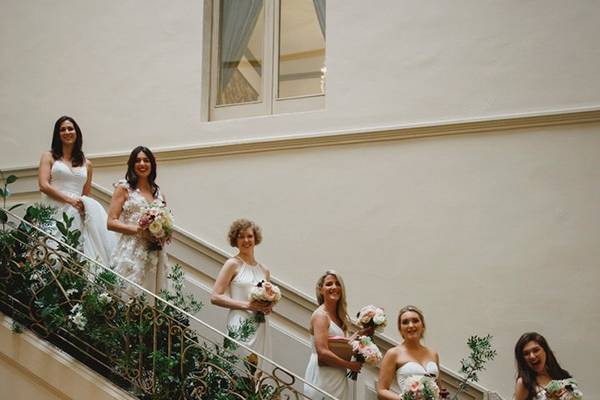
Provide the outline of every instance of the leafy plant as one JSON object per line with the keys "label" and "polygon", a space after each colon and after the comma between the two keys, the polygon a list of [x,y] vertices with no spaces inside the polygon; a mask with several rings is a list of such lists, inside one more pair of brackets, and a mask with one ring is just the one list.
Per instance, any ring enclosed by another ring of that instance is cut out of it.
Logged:
{"label": "leafy plant", "polygon": [[491,341],[493,337],[489,334],[484,337],[480,337],[475,334],[467,339],[467,345],[470,350],[468,357],[461,360],[461,365],[460,372],[463,376],[457,391],[452,398],[452,400],[458,400],[458,395],[468,387],[469,382],[478,382],[479,378],[478,373],[485,370],[485,366],[487,362],[493,360],[497,354],[496,350],[493,349]]}
{"label": "leafy plant", "polygon": [[[12,316],[16,324],[35,331],[143,399],[162,400],[181,398],[182,393],[201,393],[196,390],[199,382],[193,378],[202,375],[202,398],[228,400],[243,398],[250,399],[267,399],[276,398],[274,386],[263,385],[258,389],[255,376],[256,364],[247,359],[241,358],[234,343],[228,340],[221,346],[203,342],[189,326],[190,322],[185,314],[161,301],[154,307],[143,294],[124,302],[119,293],[121,286],[120,279],[109,270],[89,272],[86,262],[72,249],[80,246],[80,232],[73,229],[73,219],[64,213],[60,221],[53,220],[54,209],[39,205],[27,207],[23,223],[10,225],[0,236],[0,293],[8,299],[9,308],[0,303],[3,312]],[[203,304],[184,292],[184,274],[180,266],[174,266],[169,275],[170,289],[161,292],[162,297],[186,312],[195,313],[201,310]],[[250,319],[230,334],[233,338],[244,341],[256,331],[256,324]],[[64,245],[50,240],[51,246],[44,248],[44,233],[30,226],[27,221],[43,227],[45,231],[58,233]],[[40,256],[35,256],[38,248]]]}
{"label": "leafy plant", "polygon": [[[8,215],[5,210],[6,210],[6,203],[8,198],[10,197],[11,193],[8,188],[9,185],[15,182],[18,178],[14,175],[10,175],[6,178],[5,175],[1,170],[0,173],[0,179],[4,182],[2,187],[0,189],[0,196],[2,199],[2,209],[0,209],[0,222],[3,226],[3,230],[5,229],[5,225],[8,220]],[[15,204],[8,209],[9,212],[23,205],[21,204]]]}

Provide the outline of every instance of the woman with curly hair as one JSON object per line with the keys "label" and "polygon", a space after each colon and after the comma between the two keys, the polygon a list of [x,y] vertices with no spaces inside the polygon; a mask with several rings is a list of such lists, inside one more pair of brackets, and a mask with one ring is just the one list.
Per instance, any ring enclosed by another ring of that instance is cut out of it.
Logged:
{"label": "woman with curly hair", "polygon": [[228,235],[230,245],[238,249],[238,253],[226,261],[220,271],[212,290],[211,303],[226,308],[230,310],[227,319],[228,334],[260,354],[269,357],[271,353],[270,340],[270,328],[268,316],[271,312],[273,305],[257,301],[251,301],[249,298],[251,290],[260,282],[270,282],[270,270],[255,259],[255,247],[262,242],[262,232],[260,227],[252,221],[245,219],[238,219],[231,224]]}

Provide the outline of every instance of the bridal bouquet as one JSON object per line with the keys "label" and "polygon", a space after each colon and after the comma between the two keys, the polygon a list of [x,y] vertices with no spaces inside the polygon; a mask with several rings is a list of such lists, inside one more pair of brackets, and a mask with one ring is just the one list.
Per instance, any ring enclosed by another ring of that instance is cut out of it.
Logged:
{"label": "bridal bouquet", "polygon": [[[367,364],[374,365],[382,359],[382,355],[378,347],[373,341],[371,337],[367,336],[359,336],[350,343],[354,354],[354,360],[361,362],[366,362]],[[357,380],[358,373],[350,371],[347,376],[353,380]]]}
{"label": "bridal bouquet", "polygon": [[[263,280],[261,280],[256,286],[252,288],[249,297],[249,301],[257,301],[270,304],[276,304],[281,298],[281,292],[279,288],[271,283]],[[261,312],[257,312],[255,316],[256,322],[260,323],[265,322],[265,315]]]}
{"label": "bridal bouquet", "polygon": [[402,400],[438,400],[440,397],[439,388],[434,378],[426,375],[411,375],[402,382],[401,387],[402,392],[401,397]]}
{"label": "bridal bouquet", "polygon": [[151,204],[143,209],[142,214],[139,220],[138,224],[148,236],[150,241],[149,250],[161,250],[166,243],[170,242],[173,231],[173,219],[171,211],[163,205]]}
{"label": "bridal bouquet", "polygon": [[358,321],[358,325],[362,328],[372,328],[379,331],[383,330],[387,324],[387,318],[385,314],[383,309],[372,305],[367,305],[362,308],[357,314]]}
{"label": "bridal bouquet", "polygon": [[577,386],[577,382],[572,378],[568,378],[561,380],[553,380],[544,387],[544,390],[548,399],[565,400],[583,400],[583,395]]}

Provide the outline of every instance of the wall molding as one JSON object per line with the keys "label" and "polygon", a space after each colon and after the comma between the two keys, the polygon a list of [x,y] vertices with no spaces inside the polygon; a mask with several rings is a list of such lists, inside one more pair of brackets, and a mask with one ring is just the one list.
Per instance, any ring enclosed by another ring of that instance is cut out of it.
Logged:
{"label": "wall molding", "polygon": [[[582,108],[550,111],[541,113],[527,113],[497,116],[488,118],[443,121],[405,125],[393,125],[323,132],[309,134],[291,135],[207,143],[189,146],[165,147],[153,147],[154,152],[160,162],[202,158],[309,148],[383,142],[441,136],[476,134],[524,129],[600,122],[600,106],[590,108]],[[123,152],[88,155],[96,168],[101,167],[122,166],[127,162],[128,153]],[[31,176],[32,170],[38,166],[4,167],[5,172],[24,174],[19,176]]]}

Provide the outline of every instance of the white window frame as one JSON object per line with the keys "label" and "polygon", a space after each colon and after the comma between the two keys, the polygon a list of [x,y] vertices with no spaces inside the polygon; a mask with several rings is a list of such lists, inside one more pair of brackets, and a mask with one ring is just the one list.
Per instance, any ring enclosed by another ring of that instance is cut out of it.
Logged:
{"label": "white window frame", "polygon": [[254,102],[230,105],[216,105],[218,80],[216,75],[219,70],[218,62],[219,40],[219,13],[221,0],[212,0],[212,10],[205,10],[206,14],[210,16],[206,22],[210,25],[211,38],[210,43],[210,72],[207,76],[210,81],[208,100],[209,106],[208,117],[211,121],[286,113],[320,110],[325,108],[325,94],[318,94],[301,96],[290,98],[278,98],[279,54],[280,0],[264,0],[264,35],[262,65],[262,99]]}

